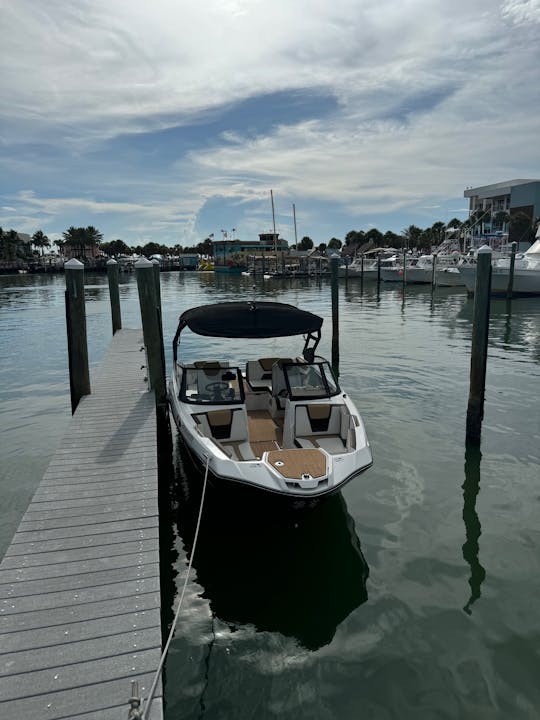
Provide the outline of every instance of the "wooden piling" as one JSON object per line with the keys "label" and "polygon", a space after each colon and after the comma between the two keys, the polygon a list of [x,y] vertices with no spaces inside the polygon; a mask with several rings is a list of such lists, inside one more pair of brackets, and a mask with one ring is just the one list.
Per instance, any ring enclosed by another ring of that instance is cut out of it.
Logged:
{"label": "wooden piling", "polygon": [[65,298],[70,388],[72,413],[74,413],[82,396],[91,394],[88,355],[84,287],[84,264],[76,259],[72,259],[64,264],[66,288]]}
{"label": "wooden piling", "polygon": [[339,320],[338,301],[339,297],[338,288],[338,271],[339,259],[336,257],[332,257],[330,262],[331,274],[331,290],[332,312],[332,326],[331,363],[336,379],[339,375]]}
{"label": "wooden piling", "polygon": [[381,257],[380,253],[381,252],[377,253],[377,287],[379,288],[381,281]]}
{"label": "wooden piling", "polygon": [[515,260],[517,247],[517,243],[514,241],[511,245],[511,255],[510,262],[508,283],[507,292],[507,299],[511,299],[513,295],[513,284],[514,278]]}
{"label": "wooden piling", "polygon": [[160,308],[157,303],[155,272],[152,262],[142,257],[135,264],[141,314],[148,369],[148,377],[151,388],[155,391],[156,402],[157,408],[166,407],[167,401],[166,393],[165,370],[163,360],[164,355],[161,328],[161,315]]}
{"label": "wooden piling", "polygon": [[156,259],[152,259],[153,270],[153,274],[155,287],[156,299],[156,306],[161,309],[161,299],[160,276],[160,270],[161,270],[159,261]]}
{"label": "wooden piling", "polygon": [[361,293],[363,292],[364,276],[364,255],[362,252],[361,257],[361,280],[360,289]]}
{"label": "wooden piling", "polygon": [[470,373],[470,383],[466,427],[466,440],[472,442],[479,442],[483,417],[489,326],[491,280],[491,249],[487,246],[483,246],[478,251],[473,317],[472,342]]}
{"label": "wooden piling", "polygon": [[402,281],[402,287],[403,291],[405,290],[406,280],[406,249],[404,249],[403,254],[403,260]]}
{"label": "wooden piling", "polygon": [[119,291],[119,268],[118,264],[114,259],[110,259],[107,263],[107,271],[112,321],[112,331],[113,335],[122,327]]}
{"label": "wooden piling", "polygon": [[431,284],[432,288],[434,288],[436,283],[436,271],[437,253],[433,253],[432,268],[432,273]]}

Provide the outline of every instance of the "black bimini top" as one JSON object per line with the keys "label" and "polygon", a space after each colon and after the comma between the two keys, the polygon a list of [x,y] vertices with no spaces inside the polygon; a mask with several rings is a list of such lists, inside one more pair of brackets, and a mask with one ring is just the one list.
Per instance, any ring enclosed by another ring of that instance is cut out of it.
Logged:
{"label": "black bimini top", "polygon": [[180,317],[176,338],[186,326],[195,333],[204,336],[236,338],[265,338],[291,336],[320,331],[323,321],[321,317],[288,304],[273,302],[231,302],[200,306],[186,311]]}

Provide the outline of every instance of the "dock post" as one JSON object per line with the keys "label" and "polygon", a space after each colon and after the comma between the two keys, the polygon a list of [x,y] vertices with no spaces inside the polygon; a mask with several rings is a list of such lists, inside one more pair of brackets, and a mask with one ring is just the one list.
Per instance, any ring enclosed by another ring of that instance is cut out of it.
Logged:
{"label": "dock post", "polygon": [[148,375],[150,387],[155,390],[156,404],[157,408],[166,408],[167,400],[166,394],[165,371],[163,359],[164,355],[162,339],[160,309],[157,303],[157,297],[154,266],[152,262],[145,258],[141,258],[135,264],[144,339],[148,365]]}
{"label": "dock post", "polygon": [[402,282],[402,286],[403,292],[405,291],[406,279],[406,249],[404,249],[403,254],[403,261]]}
{"label": "dock post", "polygon": [[436,282],[436,271],[437,253],[433,253],[432,268],[432,275],[431,282],[432,290],[435,286]]}
{"label": "dock post", "polygon": [[517,243],[515,241],[511,243],[511,253],[509,273],[507,292],[507,299],[512,299],[513,293],[514,270],[515,268],[515,259],[517,247]]}
{"label": "dock post", "polygon": [[339,296],[338,291],[338,265],[339,261],[337,257],[332,257],[330,262],[331,270],[331,290],[332,312],[332,342],[331,347],[332,363],[332,368],[336,377],[339,377],[339,321],[338,300]]}
{"label": "dock post", "polygon": [[381,281],[381,257],[380,253],[381,252],[377,253],[377,287],[379,288]]}
{"label": "dock post", "polygon": [[473,317],[472,342],[470,373],[470,383],[466,427],[466,440],[473,442],[479,442],[483,417],[489,325],[491,278],[491,262],[492,252],[488,246],[483,246],[478,251]]}
{"label": "dock post", "polygon": [[112,331],[114,336],[115,332],[122,328],[120,300],[119,293],[119,267],[117,261],[113,259],[107,260],[107,271],[112,321]]}
{"label": "dock post", "polygon": [[365,254],[361,253],[361,277],[360,292],[363,293],[364,275],[364,255]]}
{"label": "dock post", "polygon": [[161,308],[161,299],[160,276],[160,264],[158,260],[154,258],[152,261],[153,269],[153,274],[155,287],[156,299],[156,307]]}
{"label": "dock post", "polygon": [[64,264],[66,285],[65,298],[68,352],[71,402],[72,414],[74,414],[81,398],[91,393],[88,357],[84,286],[84,264],[74,258]]}

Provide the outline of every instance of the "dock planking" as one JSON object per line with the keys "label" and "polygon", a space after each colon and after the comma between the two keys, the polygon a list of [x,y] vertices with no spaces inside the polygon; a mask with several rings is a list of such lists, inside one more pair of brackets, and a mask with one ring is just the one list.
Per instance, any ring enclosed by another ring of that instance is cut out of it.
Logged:
{"label": "dock planking", "polygon": [[[161,654],[157,437],[154,393],[147,391],[141,330],[119,330],[113,337],[108,353],[92,378],[92,393],[82,399],[0,565],[0,717],[21,720],[58,720],[62,719],[105,720],[127,717],[132,680],[138,681],[140,695],[148,694]],[[163,712],[160,683],[148,720],[161,720]]]}

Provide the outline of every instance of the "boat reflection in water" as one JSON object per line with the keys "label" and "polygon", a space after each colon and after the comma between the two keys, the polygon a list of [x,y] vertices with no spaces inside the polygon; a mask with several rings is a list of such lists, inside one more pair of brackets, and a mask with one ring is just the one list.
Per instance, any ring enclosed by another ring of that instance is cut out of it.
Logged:
{"label": "boat reflection in water", "polygon": [[[315,650],[331,642],[340,623],[356,608],[367,600],[366,581],[370,570],[363,556],[352,518],[340,493],[300,506],[275,496],[261,498],[249,488],[239,488],[233,500],[228,489],[226,498],[221,490],[209,485],[207,489],[200,530],[193,562],[193,577],[204,589],[202,596],[208,600],[213,614],[232,628],[249,623],[259,631],[277,632],[296,639],[306,649]],[[194,478],[191,461],[182,453],[183,477],[179,481],[178,526],[187,554],[191,553],[202,489],[200,477]],[[185,469],[193,479],[187,481]]]}

